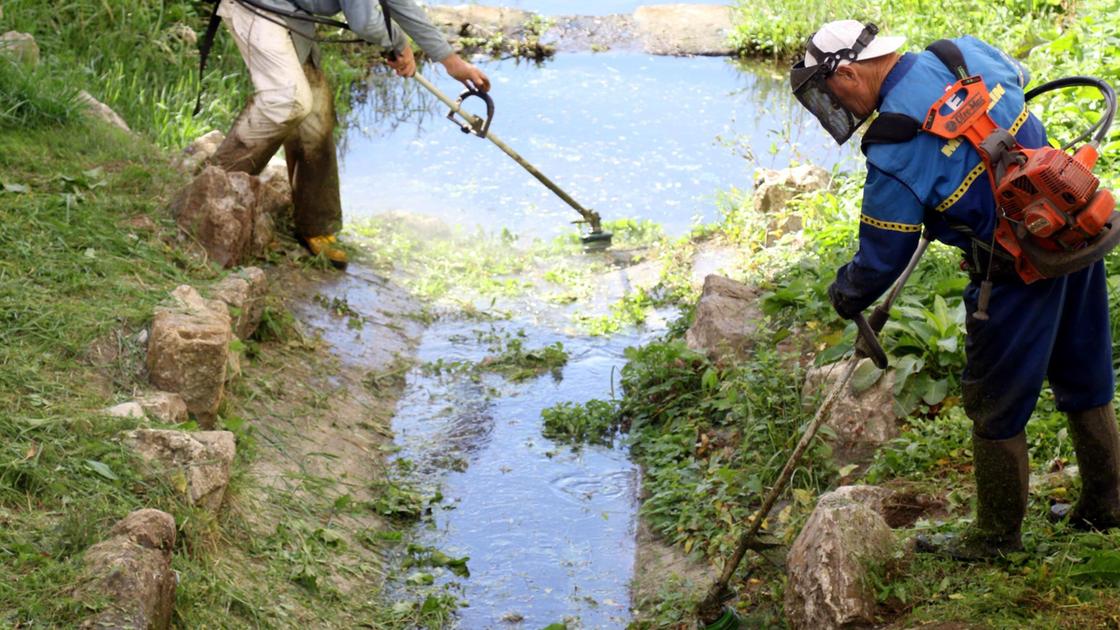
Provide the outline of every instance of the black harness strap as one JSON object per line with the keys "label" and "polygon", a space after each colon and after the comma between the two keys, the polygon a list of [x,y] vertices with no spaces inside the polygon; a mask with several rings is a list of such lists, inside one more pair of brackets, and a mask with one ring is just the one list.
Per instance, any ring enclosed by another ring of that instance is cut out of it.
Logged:
{"label": "black harness strap", "polygon": [[941,39],[930,44],[926,49],[931,52],[952,72],[957,75],[957,79],[964,79],[969,77],[970,73],[968,69],[962,53],[957,45],[949,39]]}
{"label": "black harness strap", "polygon": [[218,14],[218,10],[221,0],[214,0],[214,4],[206,30],[199,44],[199,54],[200,58],[199,63],[199,91],[196,98],[196,105],[191,116],[197,115],[201,109],[201,100],[203,93],[202,83],[209,54],[213,44],[215,36],[221,22],[221,18]]}

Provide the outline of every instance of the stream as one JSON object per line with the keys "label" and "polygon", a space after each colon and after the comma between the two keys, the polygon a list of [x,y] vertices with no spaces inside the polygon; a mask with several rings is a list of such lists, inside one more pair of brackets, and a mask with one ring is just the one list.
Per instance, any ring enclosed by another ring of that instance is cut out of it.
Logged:
{"label": "stream", "polygon": [[[435,570],[437,585],[449,585],[467,605],[458,612],[459,628],[540,628],[564,622],[567,628],[624,628],[631,618],[630,582],[633,575],[640,472],[623,445],[575,448],[557,444],[541,436],[541,410],[558,402],[612,397],[627,348],[661,332],[657,324],[607,337],[573,335],[562,306],[553,309],[515,310],[511,319],[495,321],[442,317],[426,328],[393,423],[400,460],[407,462],[413,474],[442,495],[429,522],[416,528],[413,541],[456,557],[468,557],[469,578]],[[497,113],[492,130],[583,203],[600,211],[605,219],[640,218],[659,222],[670,235],[684,234],[694,224],[719,220],[717,196],[730,188],[750,189],[755,166],[782,168],[809,155],[821,166],[844,168],[853,154],[842,150],[794,103],[781,73],[717,58],[675,58],[611,52],[562,54],[540,65],[510,60],[479,62],[493,81]],[[343,143],[342,189],[348,222],[396,210],[428,215],[467,229],[508,230],[523,238],[548,238],[571,231],[575,214],[488,142],[461,134],[414,84],[376,74],[356,104]],[[520,338],[528,349],[560,342],[570,357],[562,370],[517,383],[496,375],[423,369],[437,362],[478,362],[493,353],[495,340]],[[532,3],[544,11],[628,11],[635,3],[623,2]],[[450,94],[459,91],[454,81],[428,67],[429,78]]]}

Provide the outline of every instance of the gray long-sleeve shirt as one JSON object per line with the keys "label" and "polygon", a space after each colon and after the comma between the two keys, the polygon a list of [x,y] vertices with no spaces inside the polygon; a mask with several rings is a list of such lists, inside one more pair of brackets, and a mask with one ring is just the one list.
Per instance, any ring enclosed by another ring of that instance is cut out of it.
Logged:
{"label": "gray long-sleeve shirt", "polygon": [[430,58],[441,61],[451,54],[453,50],[443,35],[431,22],[424,11],[412,0],[387,0],[392,20],[399,28],[393,28],[392,40],[388,35],[378,0],[256,0],[257,4],[286,11],[301,11],[320,16],[328,16],[342,13],[350,27],[357,36],[371,43],[400,52],[406,44],[402,31],[410,35]]}

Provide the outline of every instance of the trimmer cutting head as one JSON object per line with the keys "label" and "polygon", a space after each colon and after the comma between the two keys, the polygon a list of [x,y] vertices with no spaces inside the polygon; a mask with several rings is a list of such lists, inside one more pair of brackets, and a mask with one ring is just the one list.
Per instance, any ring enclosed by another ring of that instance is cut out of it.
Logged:
{"label": "trimmer cutting head", "polygon": [[601,251],[610,247],[613,236],[612,233],[603,231],[600,229],[581,235],[580,239],[586,251]]}

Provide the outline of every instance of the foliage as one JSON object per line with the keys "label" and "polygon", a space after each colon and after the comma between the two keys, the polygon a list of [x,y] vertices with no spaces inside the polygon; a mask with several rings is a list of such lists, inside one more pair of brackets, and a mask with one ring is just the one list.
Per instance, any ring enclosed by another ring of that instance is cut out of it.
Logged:
{"label": "foliage", "polygon": [[[205,29],[211,4],[186,0],[138,0],[124,4],[89,0],[55,3],[35,0],[8,0],[4,5],[5,27],[33,34],[42,50],[42,74],[53,78],[46,89],[55,96],[55,102],[66,102],[67,95],[84,88],[121,115],[133,129],[164,147],[180,147],[213,128],[227,127],[251,91],[248,75],[231,36],[223,28],[216,37],[203,83],[199,81],[196,41]],[[324,55],[326,70],[340,95],[349,93],[350,84],[364,74],[369,49],[350,46],[337,53],[329,51]],[[203,108],[197,117],[192,114],[198,92],[203,91]],[[341,99],[343,113],[349,101]]]}
{"label": "foliage", "polygon": [[1063,6],[1061,0],[1004,0],[982,4],[956,0],[929,5],[917,0],[874,0],[870,2],[859,2],[852,0],[829,0],[825,2],[797,2],[789,0],[761,4],[740,1],[737,11],[737,26],[731,42],[743,53],[788,58],[802,52],[806,38],[824,23],[839,19],[855,19],[863,22],[872,21],[891,34],[905,35],[912,45],[922,46],[938,38],[967,33],[976,34],[1014,52],[1033,43],[1037,33],[1058,18]]}
{"label": "foliage", "polygon": [[543,423],[542,433],[546,438],[571,443],[612,444],[618,427],[618,407],[611,401],[592,400],[582,404],[563,402],[543,410],[541,415]]}
{"label": "foliage", "polygon": [[5,56],[0,56],[0,128],[29,128],[65,124],[74,121],[78,113],[77,92],[40,68],[31,69]]}

